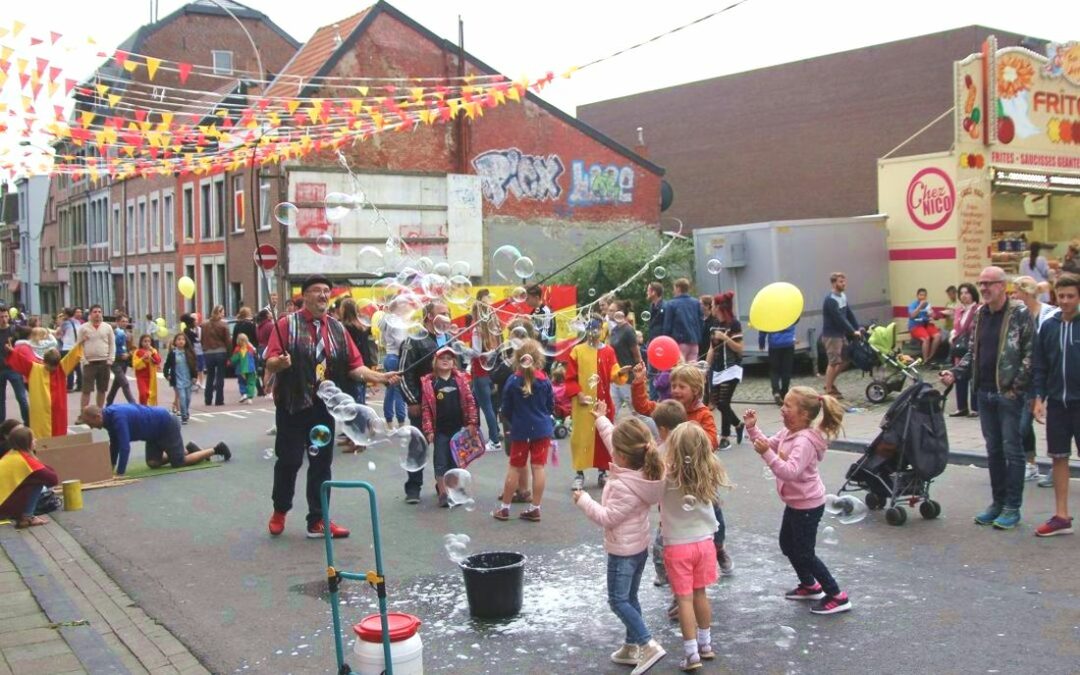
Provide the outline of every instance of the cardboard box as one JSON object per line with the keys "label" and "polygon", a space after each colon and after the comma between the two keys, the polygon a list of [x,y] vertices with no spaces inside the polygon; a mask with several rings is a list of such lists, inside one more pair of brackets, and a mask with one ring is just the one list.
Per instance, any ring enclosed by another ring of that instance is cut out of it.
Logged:
{"label": "cardboard box", "polygon": [[[61,481],[77,479],[86,484],[113,479],[113,474],[108,441],[93,442],[89,433],[50,438],[38,443],[37,454],[38,458],[56,471]],[[72,441],[65,441],[61,439],[77,439]]]}

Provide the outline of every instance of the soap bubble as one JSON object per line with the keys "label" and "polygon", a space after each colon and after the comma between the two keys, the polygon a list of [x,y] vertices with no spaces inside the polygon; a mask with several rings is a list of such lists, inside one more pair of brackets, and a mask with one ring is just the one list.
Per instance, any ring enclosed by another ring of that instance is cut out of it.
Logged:
{"label": "soap bubble", "polygon": [[597,292],[595,288],[589,288],[587,292],[588,296],[590,297],[594,297],[596,296]]}
{"label": "soap bubble", "polygon": [[517,259],[514,264],[514,273],[522,279],[527,279],[531,277],[535,274],[535,266],[533,261],[531,258],[523,256]]}
{"label": "soap bubble", "polygon": [[841,524],[854,524],[864,520],[869,511],[865,503],[855,497],[848,495],[840,496],[826,495],[826,499],[825,510],[831,514],[835,515]]}
{"label": "soap bubble", "polygon": [[329,428],[325,425],[320,424],[315,426],[310,430],[309,439],[312,444],[319,447],[323,447],[329,444],[333,438],[332,433]]}
{"label": "soap bubble", "polygon": [[495,272],[496,276],[508,282],[513,282],[516,278],[514,270],[517,260],[522,257],[520,250],[516,247],[511,245],[503,245],[496,249],[492,255],[493,268]]}
{"label": "soap bubble", "polygon": [[332,409],[332,414],[338,421],[345,422],[352,421],[359,413],[359,406],[353,401],[342,404]]}
{"label": "soap bubble", "polygon": [[385,319],[389,327],[406,331],[419,324],[422,319],[423,299],[410,292],[406,291],[400,293],[389,302],[386,310]]}
{"label": "soap bubble", "polygon": [[653,271],[653,273],[656,279],[664,279],[667,275],[667,269],[661,266],[657,266]]}
{"label": "soap bubble", "polygon": [[519,362],[520,366],[525,369],[529,369],[533,367],[533,357],[528,354],[524,354],[520,357]]}
{"label": "soap bubble", "polygon": [[472,476],[467,470],[459,468],[448,470],[443,479],[450,507],[462,506],[468,511],[475,509],[475,500],[470,494],[472,483]]}
{"label": "soap bubble", "polygon": [[429,333],[425,327],[420,322],[412,325],[407,329],[406,334],[407,338],[411,340],[421,340],[428,337]]}
{"label": "soap bubble", "polygon": [[403,458],[400,466],[408,472],[414,472],[422,470],[427,465],[428,451],[428,444],[421,431],[411,426],[404,426],[392,432],[393,439],[403,448]]}
{"label": "soap bubble", "polygon": [[283,202],[276,205],[274,211],[274,216],[278,223],[287,227],[291,227],[295,225],[298,217],[299,210],[294,204],[287,202]]}
{"label": "soap bubble", "polygon": [[263,452],[262,457],[267,460],[274,459],[275,453],[274,448],[266,448]]}
{"label": "soap bubble", "polygon": [[342,392],[332,380],[325,380],[320,383],[317,389],[317,394],[324,400]]}
{"label": "soap bubble", "polygon": [[337,192],[333,192],[326,195],[325,202],[325,211],[327,220],[331,222],[337,222],[345,218],[356,206],[356,204],[353,196],[345,193]]}
{"label": "soap bubble", "polygon": [[578,317],[577,319],[571,320],[568,325],[568,329],[579,338],[585,334],[587,329],[587,323]]}
{"label": "soap bubble", "polygon": [[308,455],[313,458],[318,456],[321,447],[313,444],[308,447]]}
{"label": "soap bubble", "polygon": [[449,277],[446,293],[446,299],[449,303],[459,305],[468,305],[472,298],[472,284],[467,276],[457,274]]}
{"label": "soap bubble", "polygon": [[709,371],[709,365],[707,361],[701,360],[692,363],[691,365],[700,370],[705,371]]}
{"label": "soap bubble", "polygon": [[422,277],[421,282],[421,288],[424,295],[429,298],[444,298],[450,287],[447,277],[434,273],[430,273]]}
{"label": "soap bubble", "polygon": [[453,275],[451,265],[446,261],[437,263],[433,267],[433,273],[444,277],[449,277]]}
{"label": "soap bubble", "polygon": [[466,261],[457,261],[451,264],[451,276],[459,276],[469,277],[471,270],[471,265]]}
{"label": "soap bubble", "polygon": [[451,560],[456,563],[460,563],[468,557],[468,547],[472,539],[467,534],[448,534],[444,536],[444,547]]}
{"label": "soap bubble", "polygon": [[434,264],[431,258],[425,256],[418,259],[417,264],[417,268],[421,274],[430,274],[434,268]]}
{"label": "soap bubble", "polygon": [[698,504],[697,498],[693,495],[683,495],[682,502],[682,507],[684,511],[692,511],[697,508]]}
{"label": "soap bubble", "polygon": [[716,275],[720,274],[722,270],[722,264],[720,260],[714,258],[707,261],[706,267],[709,274]]}
{"label": "soap bubble", "polygon": [[779,633],[780,637],[776,640],[774,644],[781,649],[787,650],[792,647],[796,640],[797,634],[796,630],[792,627],[781,625]]}
{"label": "soap bubble", "polygon": [[350,419],[342,422],[342,430],[348,439],[357,445],[367,446],[386,436],[386,425],[381,415],[377,414],[374,409],[366,405],[354,403],[352,407],[356,414]]}
{"label": "soap bubble", "polygon": [[527,293],[525,287],[518,286],[512,290],[510,296],[512,301],[516,303],[523,303],[526,301]]}
{"label": "soap bubble", "polygon": [[324,232],[316,237],[315,246],[319,252],[326,253],[332,250],[334,243],[333,237],[328,233]]}
{"label": "soap bubble", "polygon": [[645,310],[640,313],[640,318],[644,321],[648,322],[651,318],[651,312],[647,310]]}
{"label": "soap bubble", "polygon": [[375,246],[368,245],[361,248],[357,255],[357,264],[359,271],[370,274],[377,275],[382,275],[385,271],[385,265],[383,252]]}
{"label": "soap bubble", "polygon": [[589,377],[587,381],[587,385],[589,389],[594,390],[598,387],[600,380],[599,374],[594,374]]}
{"label": "soap bubble", "polygon": [[376,469],[376,465],[373,461],[369,461],[367,466],[368,470],[374,472]]}
{"label": "soap bubble", "polygon": [[453,328],[453,324],[450,318],[444,315],[437,315],[432,321],[433,328],[436,334],[441,335],[448,333]]}
{"label": "soap bubble", "polygon": [[520,348],[524,342],[530,337],[527,329],[522,326],[517,326],[512,330],[510,331],[509,340],[510,346],[515,350]]}
{"label": "soap bubble", "polygon": [[822,542],[827,545],[835,545],[839,544],[835,529],[831,526],[827,526],[822,529]]}

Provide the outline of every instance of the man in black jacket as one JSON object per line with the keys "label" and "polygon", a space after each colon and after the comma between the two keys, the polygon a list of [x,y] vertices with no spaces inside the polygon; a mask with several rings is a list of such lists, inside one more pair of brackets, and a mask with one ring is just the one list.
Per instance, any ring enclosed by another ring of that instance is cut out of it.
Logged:
{"label": "man in black jacket", "polygon": [[[424,305],[423,316],[424,337],[407,339],[402,343],[399,370],[402,374],[401,389],[406,403],[411,426],[422,429],[421,410],[421,378],[433,371],[433,356],[438,348],[450,341],[449,335],[437,333],[434,325],[436,317],[442,316],[449,320],[448,306],[443,301],[434,301]],[[405,484],[406,504],[419,504],[423,480],[423,470],[408,473],[408,478]]]}

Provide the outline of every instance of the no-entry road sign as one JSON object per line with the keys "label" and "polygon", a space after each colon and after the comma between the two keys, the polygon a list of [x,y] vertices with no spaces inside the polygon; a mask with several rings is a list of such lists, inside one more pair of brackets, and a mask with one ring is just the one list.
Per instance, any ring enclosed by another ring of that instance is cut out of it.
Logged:
{"label": "no-entry road sign", "polygon": [[254,254],[255,263],[266,270],[272,270],[277,266],[278,260],[278,252],[276,248],[269,244],[263,244],[257,248]]}

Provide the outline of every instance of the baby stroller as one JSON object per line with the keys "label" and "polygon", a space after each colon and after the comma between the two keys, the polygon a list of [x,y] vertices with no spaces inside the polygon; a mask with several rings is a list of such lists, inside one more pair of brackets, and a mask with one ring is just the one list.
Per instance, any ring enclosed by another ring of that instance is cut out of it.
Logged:
{"label": "baby stroller", "polygon": [[895,322],[887,325],[873,325],[869,327],[866,339],[852,342],[850,359],[855,366],[872,375],[872,381],[866,386],[865,395],[868,401],[875,404],[883,403],[892,392],[900,392],[909,380],[916,383],[921,382],[921,376],[917,368],[922,361],[900,353],[896,347],[896,333]]}
{"label": "baby stroller", "polygon": [[871,510],[887,509],[885,514],[888,524],[899,526],[907,520],[907,513],[901,503],[906,501],[909,508],[918,504],[923,519],[936,519],[941,513],[941,505],[930,498],[929,489],[932,480],[943,472],[948,462],[949,446],[943,410],[949,389],[942,393],[929,384],[918,382],[906,390],[890,405],[881,422],[881,431],[859,459],[848,468],[845,481],[837,493],[866,491],[865,505]]}
{"label": "baby stroller", "polygon": [[571,421],[571,405],[569,400],[565,393],[565,384],[553,384],[554,402],[553,412],[554,426],[553,434],[556,439],[563,439],[569,436],[572,428]]}

